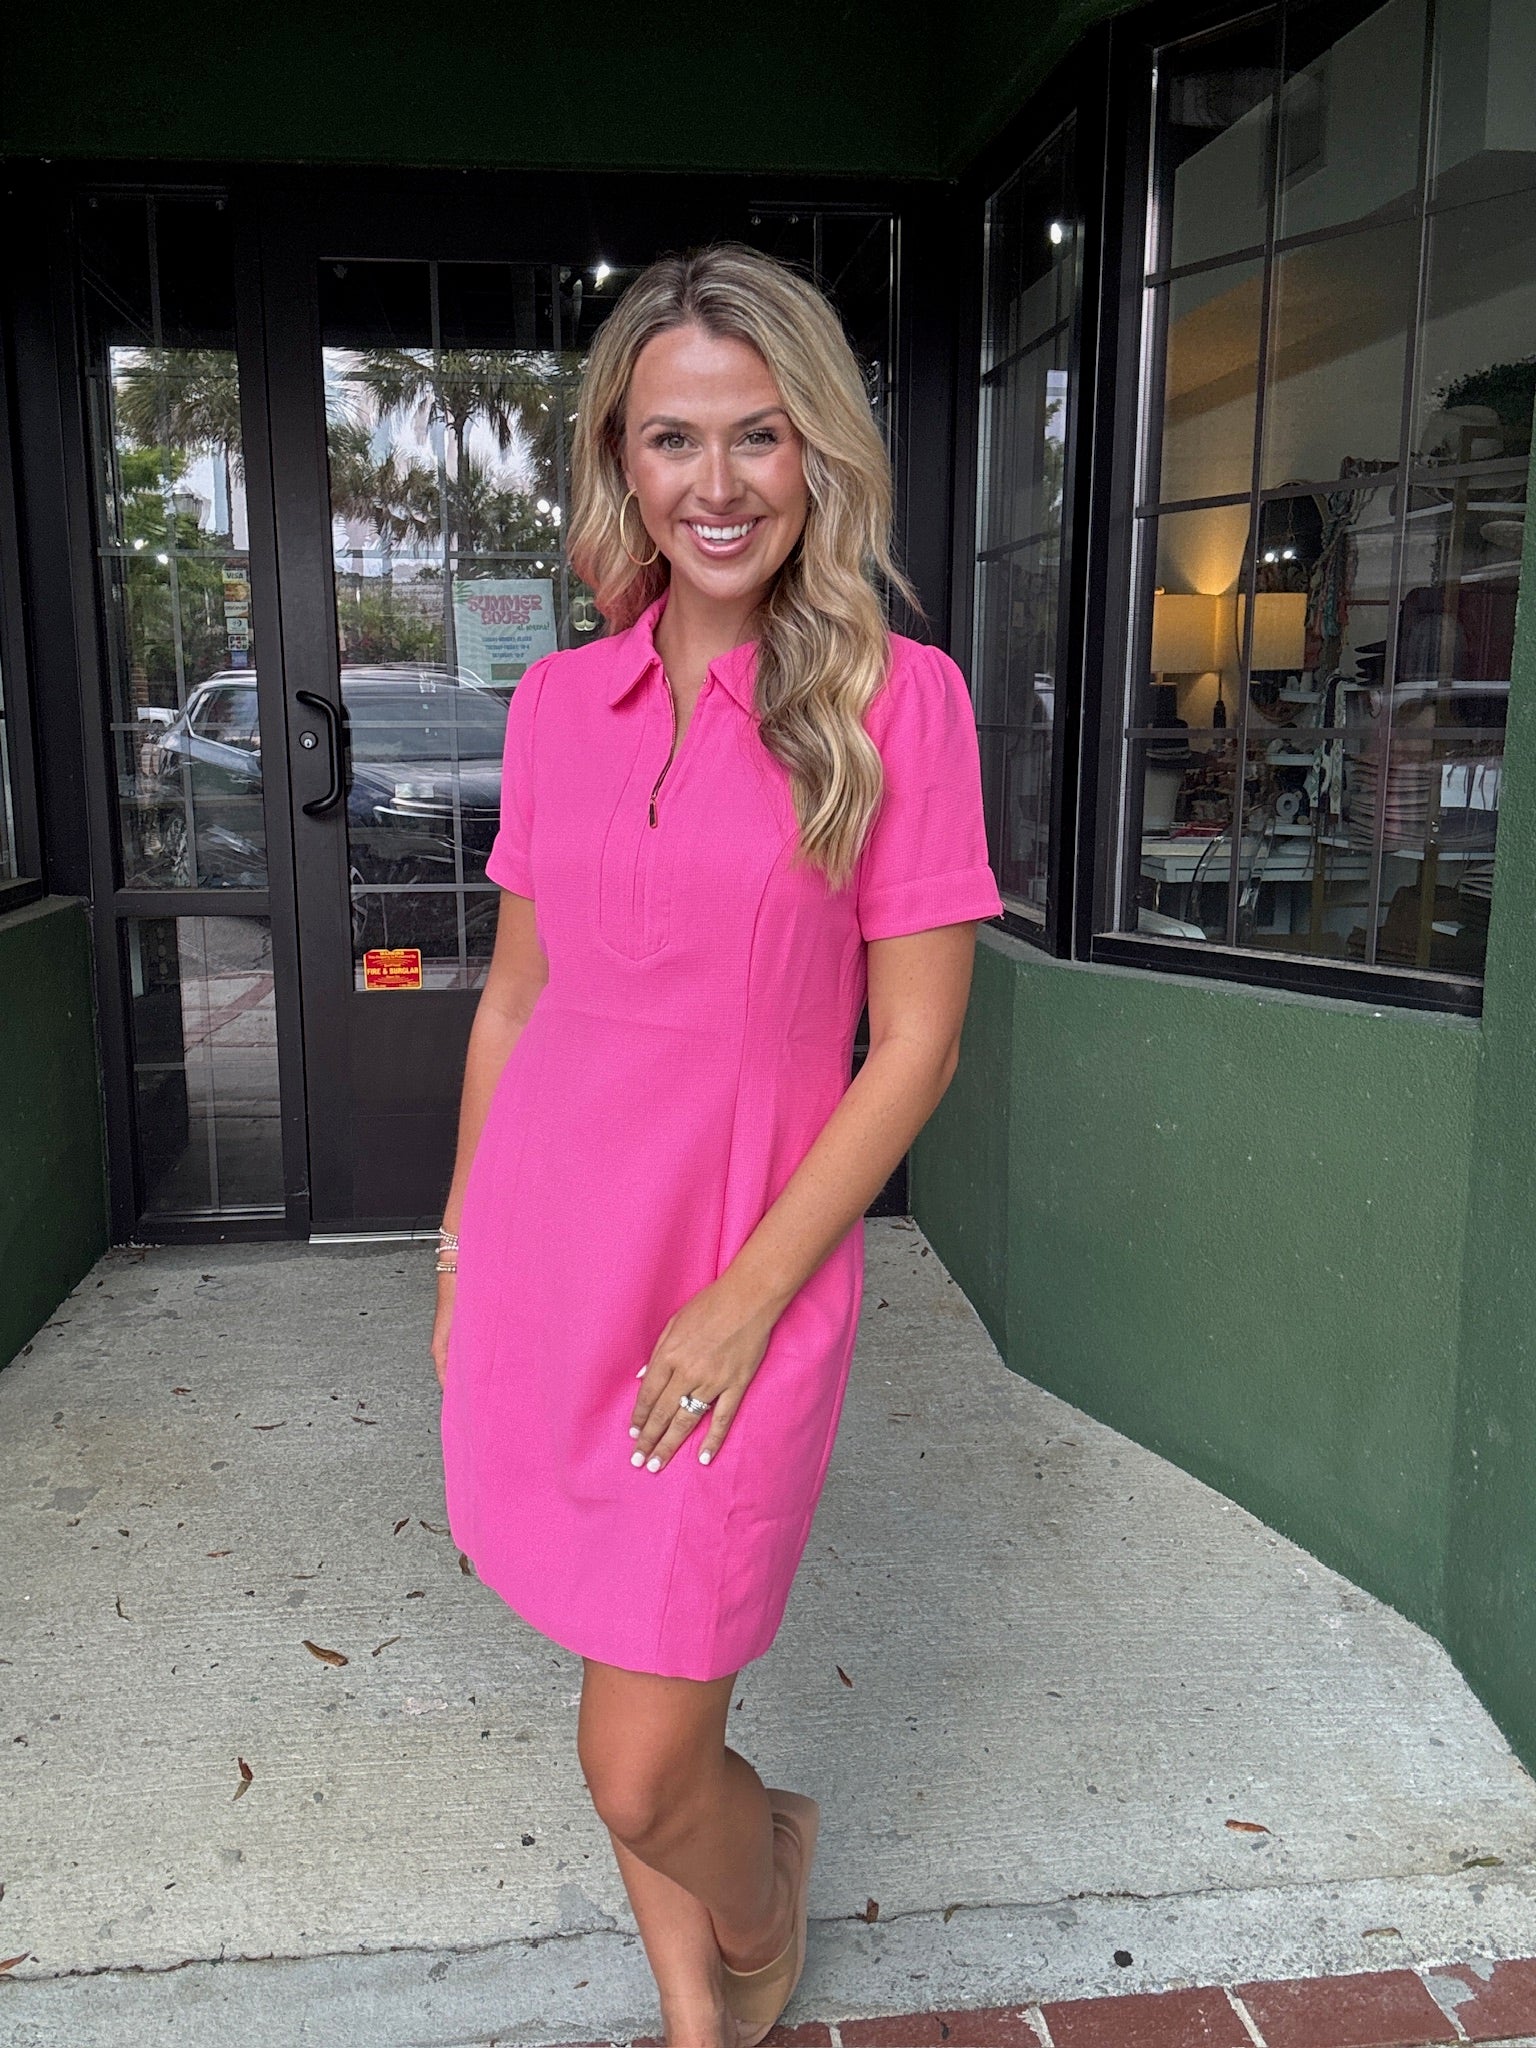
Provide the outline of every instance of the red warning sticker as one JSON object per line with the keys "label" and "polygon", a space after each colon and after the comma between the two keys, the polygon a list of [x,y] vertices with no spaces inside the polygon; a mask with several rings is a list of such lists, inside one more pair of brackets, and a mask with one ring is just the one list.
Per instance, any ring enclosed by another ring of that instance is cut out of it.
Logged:
{"label": "red warning sticker", "polygon": [[363,953],[363,977],[365,990],[397,990],[418,989],[422,988],[422,956],[419,948],[375,948]]}

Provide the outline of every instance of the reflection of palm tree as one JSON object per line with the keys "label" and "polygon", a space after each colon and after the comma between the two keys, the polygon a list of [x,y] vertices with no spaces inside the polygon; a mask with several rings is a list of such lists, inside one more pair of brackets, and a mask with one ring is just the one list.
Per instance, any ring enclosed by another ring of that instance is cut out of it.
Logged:
{"label": "reflection of palm tree", "polygon": [[[377,349],[364,352],[350,379],[369,394],[381,419],[397,413],[409,417],[421,432],[440,425],[453,438],[455,492],[461,513],[470,504],[472,459],[469,443],[470,429],[477,421],[489,429],[502,456],[509,454],[521,429],[531,441],[536,433],[540,402],[547,401],[547,382],[541,358],[528,352],[485,350],[418,352],[400,349]],[[466,546],[467,534],[449,518],[449,539],[459,548]]]}
{"label": "reflection of palm tree", "polygon": [[372,430],[360,422],[346,418],[332,418],[327,427],[332,509],[338,517],[363,521],[375,528],[385,551],[386,575],[390,550],[406,542],[435,538],[440,529],[436,478],[430,468],[392,447],[381,457],[374,454]]}
{"label": "reflection of palm tree", "polygon": [[[444,623],[446,657],[453,661],[453,580],[473,556],[545,549],[559,557],[558,520],[544,521],[525,492],[503,488],[471,453],[471,432],[477,422],[489,431],[502,457],[508,455],[521,437],[550,497],[559,495],[555,480],[563,475],[574,383],[567,358],[536,351],[375,349],[362,352],[347,377],[353,389],[366,394],[377,421],[403,415],[422,435],[432,435],[439,449],[440,524],[446,546]],[[448,468],[448,454],[437,434],[452,438],[452,473]]]}
{"label": "reflection of palm tree", "polygon": [[161,446],[184,455],[207,454],[221,461],[228,516],[233,523],[233,481],[243,475],[238,375],[235,354],[229,350],[152,348],[134,351],[114,372],[114,409],[117,423],[140,448]]}
{"label": "reflection of palm tree", "polygon": [[453,529],[460,535],[460,562],[478,555],[494,556],[547,549],[552,554],[559,553],[560,543],[557,530],[538,513],[533,500],[523,491],[502,489],[483,465],[471,461],[448,494]]}

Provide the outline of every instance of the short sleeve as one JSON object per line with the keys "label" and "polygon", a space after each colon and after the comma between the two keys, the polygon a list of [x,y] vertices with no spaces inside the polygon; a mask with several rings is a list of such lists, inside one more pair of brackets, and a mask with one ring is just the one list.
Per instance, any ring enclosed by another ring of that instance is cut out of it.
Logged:
{"label": "short sleeve", "polygon": [[857,916],[865,940],[902,936],[943,925],[996,917],[1004,910],[988,856],[977,730],[968,688],[958,665],[940,649],[898,639],[890,677],[870,705],[865,724],[882,755],[886,787],[857,866]]}
{"label": "short sleeve", "polygon": [[508,711],[503,758],[499,827],[485,865],[488,878],[508,891],[532,898],[534,892],[530,854],[533,811],[533,733],[540,691],[552,657],[547,656],[530,666],[515,686]]}

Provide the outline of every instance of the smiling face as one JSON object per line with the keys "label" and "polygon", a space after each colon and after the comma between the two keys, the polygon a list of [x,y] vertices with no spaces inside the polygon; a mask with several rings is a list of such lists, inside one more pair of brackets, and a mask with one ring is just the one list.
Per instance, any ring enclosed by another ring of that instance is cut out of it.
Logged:
{"label": "smiling face", "polygon": [[[800,437],[789,418],[767,364],[753,347],[737,338],[717,338],[690,324],[655,336],[636,357],[628,393],[622,450],[626,484],[635,491],[642,523],[671,566],[674,592],[683,585],[707,605],[750,611],[761,599],[804,528],[809,505]],[[645,552],[631,511],[627,523],[630,547]]]}

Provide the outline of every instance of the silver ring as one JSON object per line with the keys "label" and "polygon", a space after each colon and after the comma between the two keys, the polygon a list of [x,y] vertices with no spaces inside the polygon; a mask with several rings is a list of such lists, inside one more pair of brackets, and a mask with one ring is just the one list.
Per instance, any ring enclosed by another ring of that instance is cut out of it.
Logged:
{"label": "silver ring", "polygon": [[678,1399],[680,1407],[695,1415],[703,1415],[711,1405],[710,1401],[702,1400],[691,1394],[685,1394]]}

